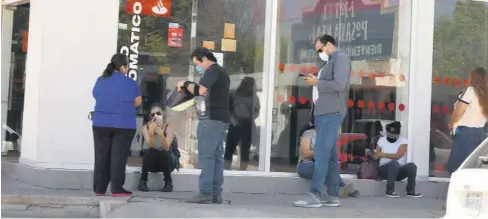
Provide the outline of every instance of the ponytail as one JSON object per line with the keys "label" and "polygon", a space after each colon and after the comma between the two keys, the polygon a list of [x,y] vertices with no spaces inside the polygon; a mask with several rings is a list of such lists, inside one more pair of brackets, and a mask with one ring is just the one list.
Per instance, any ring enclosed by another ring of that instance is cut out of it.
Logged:
{"label": "ponytail", "polygon": [[106,78],[112,76],[113,72],[117,70],[115,68],[113,64],[114,63],[109,63],[104,71],[103,70],[102,77]]}

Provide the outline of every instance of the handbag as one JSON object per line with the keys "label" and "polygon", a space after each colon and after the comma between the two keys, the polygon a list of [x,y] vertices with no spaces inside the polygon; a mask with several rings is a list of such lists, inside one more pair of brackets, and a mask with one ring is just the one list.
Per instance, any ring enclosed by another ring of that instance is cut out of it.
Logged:
{"label": "handbag", "polygon": [[378,168],[379,170],[379,162],[375,160],[365,160],[367,161],[363,161],[359,166],[357,173],[357,178],[360,179],[372,179],[374,180],[379,179]]}

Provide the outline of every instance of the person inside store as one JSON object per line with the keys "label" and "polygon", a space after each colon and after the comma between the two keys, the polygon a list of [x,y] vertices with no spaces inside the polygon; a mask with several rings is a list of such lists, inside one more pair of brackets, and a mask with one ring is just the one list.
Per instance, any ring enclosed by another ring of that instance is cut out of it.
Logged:
{"label": "person inside store", "polygon": [[144,140],[143,147],[147,149],[144,154],[142,166],[141,176],[138,188],[141,191],[146,192],[150,191],[147,185],[148,177],[148,173],[151,172],[155,173],[162,172],[164,179],[164,185],[160,191],[163,192],[173,192],[173,187],[171,174],[175,169],[179,168],[179,154],[176,137],[172,128],[169,124],[164,122],[163,117],[163,109],[161,105],[157,103],[153,103],[150,109],[149,122],[144,125],[142,131]]}
{"label": "person inside store", "polygon": [[115,54],[101,76],[97,80],[93,89],[92,93],[95,100],[95,106],[92,116],[95,159],[93,185],[93,189],[97,196],[104,196],[110,182],[111,186],[111,192],[113,197],[127,196],[131,196],[132,192],[125,190],[123,186],[125,182],[126,164],[130,150],[131,144],[137,128],[135,115],[136,109],[142,105],[142,99],[140,90],[135,81],[127,76],[128,70],[128,58],[122,54]]}
{"label": "person inside store", "polygon": [[[300,132],[300,154],[299,161],[297,167],[297,172],[300,177],[308,180],[312,179],[314,168],[314,161],[313,156],[316,139],[316,131],[313,118],[308,125]],[[358,190],[354,189],[352,184],[345,184],[341,176],[339,183],[341,197],[356,197],[360,195],[360,193]],[[340,135],[340,130],[338,134]]]}
{"label": "person inside store", "polygon": [[449,127],[453,135],[453,144],[447,166],[447,171],[451,174],[458,169],[462,163],[486,138],[486,134],[484,127],[488,120],[488,74],[486,69],[481,67],[477,67],[471,71],[468,79],[469,85],[458,97],[458,99],[455,103],[454,110],[451,117]]}
{"label": "person inside store", "polygon": [[180,81],[177,85],[178,92],[189,92],[195,96],[195,105],[198,118],[197,135],[198,162],[201,170],[199,181],[199,194],[186,201],[189,203],[208,204],[214,203],[217,204],[222,204],[222,187],[224,180],[223,172],[224,172],[223,156],[224,152],[223,144],[225,140],[228,124],[230,121],[229,108],[230,78],[225,68],[217,64],[217,60],[212,52],[206,48],[198,47],[192,53],[190,57],[194,64],[197,71],[201,76],[200,83],[189,81]]}
{"label": "person inside store", "polygon": [[250,150],[252,139],[252,135],[255,125],[254,121],[259,115],[260,105],[257,93],[256,82],[254,78],[250,77],[245,77],[241,82],[235,92],[230,95],[229,105],[230,111],[230,122],[225,146],[224,161],[224,169],[231,170],[233,155],[237,146],[240,142],[240,170],[246,170],[248,166],[250,154]]}
{"label": "person inside store", "polygon": [[421,197],[423,196],[415,191],[415,187],[417,171],[417,166],[413,163],[407,163],[407,148],[408,144],[407,139],[400,136],[401,128],[401,122],[396,121],[386,125],[386,136],[379,138],[376,149],[375,158],[379,160],[379,167],[378,174],[383,180],[387,180],[386,189],[386,196],[394,198],[398,198],[399,196],[395,189],[395,181],[400,181],[407,178],[406,194],[410,197]]}
{"label": "person inside store", "polygon": [[[323,207],[321,206],[335,207],[340,206],[340,202],[339,185],[340,179],[338,163],[338,155],[336,149],[337,134],[347,111],[347,98],[349,94],[349,82],[351,67],[350,57],[343,52],[338,50],[336,41],[331,35],[324,35],[317,38],[315,42],[315,48],[321,60],[328,62],[318,71],[317,75],[310,74],[301,76],[305,83],[313,87],[314,116],[317,135],[314,150],[314,169],[312,179],[310,183],[310,196],[306,199],[297,201],[293,203],[296,207]],[[327,191],[327,195],[323,192]]]}

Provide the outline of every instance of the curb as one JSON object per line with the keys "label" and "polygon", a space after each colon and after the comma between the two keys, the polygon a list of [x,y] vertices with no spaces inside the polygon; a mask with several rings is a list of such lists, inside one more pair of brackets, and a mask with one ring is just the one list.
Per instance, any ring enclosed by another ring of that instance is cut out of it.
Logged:
{"label": "curb", "polygon": [[2,194],[1,199],[1,204],[15,204],[38,205],[73,205],[94,206],[98,206],[100,199],[93,197],[81,197],[59,196],[50,196],[28,195],[6,194]]}
{"label": "curb", "polygon": [[129,198],[124,199],[120,200],[111,200],[98,197],[81,197],[59,196],[50,196],[28,195],[2,194],[1,199],[1,204],[20,205],[64,205],[87,206],[92,206],[99,207],[99,218],[106,218],[108,215],[110,213],[116,209],[128,203]]}

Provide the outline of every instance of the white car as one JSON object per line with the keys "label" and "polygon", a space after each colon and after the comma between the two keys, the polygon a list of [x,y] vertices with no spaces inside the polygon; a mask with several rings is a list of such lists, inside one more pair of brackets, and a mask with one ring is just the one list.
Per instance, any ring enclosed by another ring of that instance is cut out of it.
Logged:
{"label": "white car", "polygon": [[463,163],[458,170],[453,173],[451,177],[447,197],[446,214],[444,219],[457,219],[461,218],[484,219],[488,219],[488,138],[477,147],[477,148]]}

